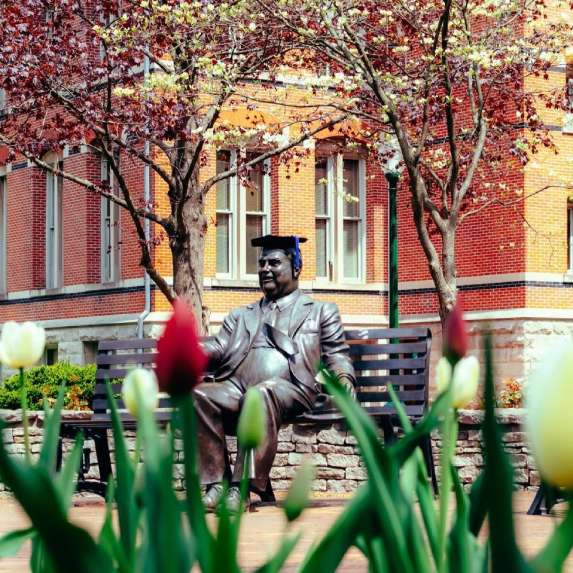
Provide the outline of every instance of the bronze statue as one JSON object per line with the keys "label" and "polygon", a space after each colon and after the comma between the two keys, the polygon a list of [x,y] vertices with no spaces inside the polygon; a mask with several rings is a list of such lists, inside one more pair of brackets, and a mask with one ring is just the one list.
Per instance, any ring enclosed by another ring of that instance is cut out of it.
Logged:
{"label": "bronze statue", "polygon": [[223,491],[222,480],[231,478],[226,502],[231,510],[238,510],[239,494],[238,487],[243,469],[243,456],[240,451],[231,475],[225,435],[234,435],[244,395],[248,387],[255,385],[261,391],[267,412],[267,442],[254,453],[254,478],[250,483],[255,491],[264,491],[276,452],[280,426],[310,409],[321,389],[315,378],[317,367],[321,361],[341,379],[352,393],[355,377],[338,310],[335,304],[314,301],[298,289],[298,280],[302,266],[299,244],[304,238],[267,235],[252,240],[252,246],[262,247],[258,269],[259,283],[265,297],[243,308],[235,309],[226,317],[218,334],[212,341],[205,343],[205,349],[209,357],[209,370],[214,373],[194,390],[198,424],[201,479],[206,488],[204,502],[207,509],[213,511],[220,503]]}

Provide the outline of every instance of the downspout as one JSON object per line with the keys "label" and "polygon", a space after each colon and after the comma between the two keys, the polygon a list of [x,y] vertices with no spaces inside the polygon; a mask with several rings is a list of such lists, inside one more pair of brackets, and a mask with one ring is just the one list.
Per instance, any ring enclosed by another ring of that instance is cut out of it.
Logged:
{"label": "downspout", "polygon": [[[144,270],[144,308],[138,317],[137,326],[137,338],[144,338],[144,322],[151,312],[151,283],[149,274]],[[144,164],[144,205],[147,207],[150,203],[150,176],[151,176],[149,163]],[[148,218],[144,218],[144,223],[143,221],[145,240],[149,246],[150,237],[150,222]],[[148,55],[144,56],[144,82],[150,72],[150,63]],[[144,153],[145,157],[149,158],[150,148],[150,144],[147,138],[144,143]]]}

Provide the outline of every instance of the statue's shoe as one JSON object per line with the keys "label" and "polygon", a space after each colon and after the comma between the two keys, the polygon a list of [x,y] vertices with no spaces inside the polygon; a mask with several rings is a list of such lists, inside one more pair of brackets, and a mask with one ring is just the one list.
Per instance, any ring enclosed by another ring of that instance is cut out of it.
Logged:
{"label": "statue's shoe", "polygon": [[[241,506],[241,498],[240,491],[239,487],[233,486],[229,488],[226,496],[225,503],[228,510],[230,514],[235,514],[239,513]],[[245,510],[248,506],[248,498],[245,504]]]}
{"label": "statue's shoe", "polygon": [[224,491],[223,485],[219,483],[211,485],[203,496],[202,499],[206,512],[212,513],[216,511],[222,499]]}

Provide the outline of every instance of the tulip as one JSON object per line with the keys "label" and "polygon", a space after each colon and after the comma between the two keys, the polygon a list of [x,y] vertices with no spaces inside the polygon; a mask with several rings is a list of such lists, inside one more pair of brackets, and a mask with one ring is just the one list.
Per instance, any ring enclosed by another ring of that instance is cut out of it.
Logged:
{"label": "tulip", "polygon": [[535,459],[541,475],[548,483],[573,490],[573,396],[573,340],[556,345],[541,361],[528,382],[525,393],[527,413],[526,426]]}
{"label": "tulip", "polygon": [[138,413],[138,405],[141,404],[147,410],[152,412],[157,408],[159,400],[158,391],[158,386],[156,377],[152,371],[141,368],[136,368],[128,373],[123,382],[122,387],[122,395],[125,406],[131,414],[137,417]]}
{"label": "tulip", "polygon": [[459,304],[456,304],[446,319],[444,327],[444,334],[443,355],[450,359],[452,363],[462,358],[466,355],[468,348],[468,339],[467,326],[465,321]]}
{"label": "tulip", "polygon": [[174,304],[174,311],[157,343],[156,373],[160,390],[168,393],[172,396],[181,396],[189,393],[201,380],[202,375],[207,363],[207,358],[199,342],[194,315],[182,300],[177,299]]}
{"label": "tulip", "polygon": [[264,442],[266,438],[266,413],[261,392],[254,387],[252,387],[246,392],[242,407],[237,429],[237,435],[239,443],[244,449],[252,449],[256,448]]}
{"label": "tulip", "polygon": [[43,355],[45,346],[45,333],[44,329],[31,322],[26,322],[21,324],[11,321],[4,324],[0,338],[0,361],[10,368],[18,369],[31,367],[37,363]]}
{"label": "tulip", "polygon": [[287,520],[291,522],[298,518],[307,505],[308,499],[316,473],[316,469],[311,460],[307,457],[303,462],[294,477],[283,506]]}
{"label": "tulip", "polygon": [[479,362],[475,356],[469,356],[459,360],[453,368],[449,360],[445,357],[440,358],[436,366],[436,383],[439,393],[445,392],[451,383],[452,386],[452,404],[453,408],[458,409],[463,408],[469,404],[476,396],[479,382]]}

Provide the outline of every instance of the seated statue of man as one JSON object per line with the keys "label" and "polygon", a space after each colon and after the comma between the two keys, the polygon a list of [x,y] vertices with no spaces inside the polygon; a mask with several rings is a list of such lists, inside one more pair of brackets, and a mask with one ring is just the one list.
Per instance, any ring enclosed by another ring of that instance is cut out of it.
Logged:
{"label": "seated statue of man", "polygon": [[201,479],[206,491],[203,500],[207,510],[214,511],[222,500],[224,479],[231,479],[226,501],[230,510],[235,511],[239,508],[239,485],[244,461],[243,452],[239,452],[231,475],[225,436],[235,433],[244,395],[249,387],[256,386],[261,392],[267,416],[267,438],[265,443],[255,451],[252,487],[256,492],[265,490],[278,445],[278,433],[282,424],[311,409],[321,388],[316,379],[318,365],[322,362],[353,392],[355,377],[338,310],[335,304],[315,301],[300,291],[298,280],[303,265],[298,243],[306,242],[305,238],[266,235],[252,240],[252,246],[262,248],[258,264],[259,283],[264,295],[258,302],[233,310],[225,319],[217,336],[204,345],[209,358],[209,370],[214,374],[194,390],[198,427]]}

